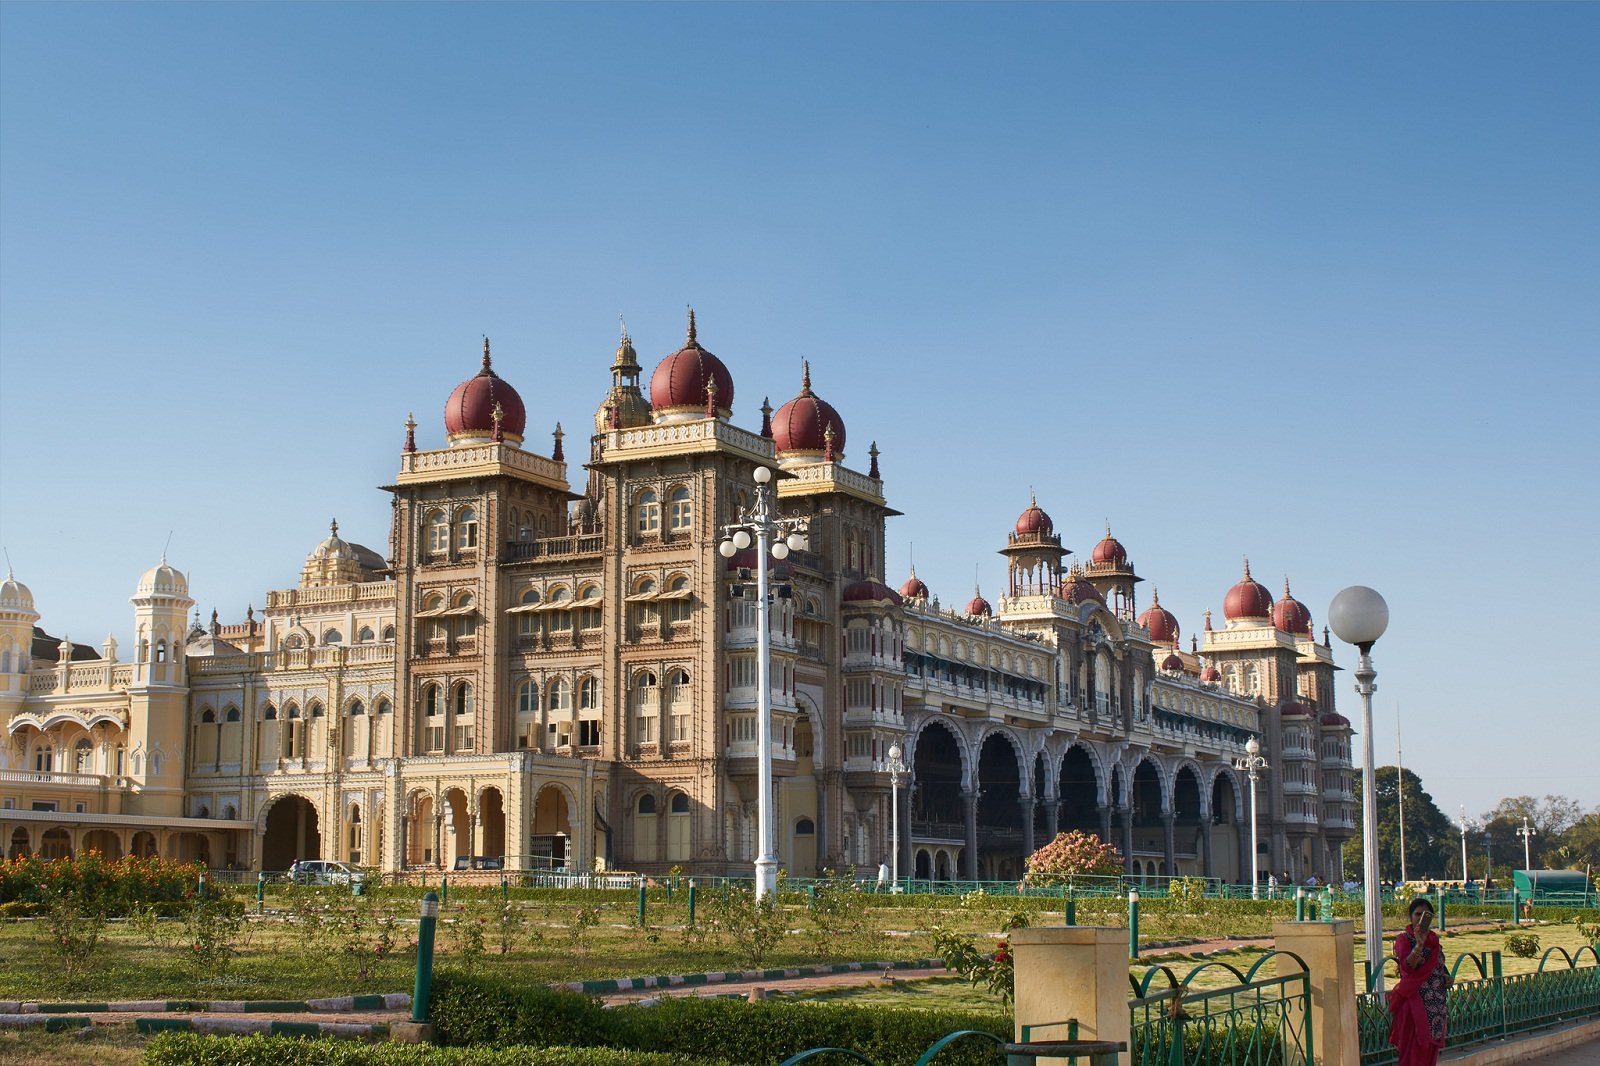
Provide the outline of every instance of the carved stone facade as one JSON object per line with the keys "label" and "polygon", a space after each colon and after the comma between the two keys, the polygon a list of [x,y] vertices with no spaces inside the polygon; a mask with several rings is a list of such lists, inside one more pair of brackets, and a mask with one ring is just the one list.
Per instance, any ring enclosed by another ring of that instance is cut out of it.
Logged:
{"label": "carved stone facade", "polygon": [[297,588],[273,591],[238,624],[188,622],[188,582],[163,561],[137,587],[134,662],[62,641],[55,661],[42,652],[31,595],[13,579],[0,592],[0,836],[8,853],[157,853],[243,869],[282,869],[298,857],[335,858],[391,871],[466,866],[485,856],[514,869],[748,872],[757,851],[756,616],[753,548],[726,560],[716,551],[722,529],[750,507],[756,466],[775,469],[780,512],[809,520],[809,545],[772,565],[771,674],[778,856],[794,877],[888,861],[891,843],[889,746],[901,742],[910,771],[899,790],[902,872],[928,878],[1017,879],[1027,853],[1066,828],[1093,830],[1121,847],[1134,874],[1248,877],[1248,783],[1231,763],[1256,734],[1271,765],[1260,794],[1263,873],[1340,878],[1339,846],[1354,830],[1349,724],[1333,710],[1331,653],[1288,590],[1277,602],[1247,575],[1226,597],[1227,625],[1182,650],[1176,619],[1156,603],[1139,615],[1136,572],[1109,531],[1085,566],[1070,565],[1050,515],[1032,501],[999,548],[1008,565],[1006,595],[946,611],[914,573],[898,592],[884,583],[887,501],[874,444],[867,473],[845,466],[845,423],[803,378],[801,393],[753,432],[732,424],[733,376],[697,340],[692,318],[688,342],[658,365],[646,400],[632,343],[625,335],[594,421],[581,492],[573,490],[558,424],[550,457],[525,449],[523,399],[493,370],[486,341],[481,370],[449,397],[443,447],[421,449],[408,421],[384,553],[329,535],[307,556]]}

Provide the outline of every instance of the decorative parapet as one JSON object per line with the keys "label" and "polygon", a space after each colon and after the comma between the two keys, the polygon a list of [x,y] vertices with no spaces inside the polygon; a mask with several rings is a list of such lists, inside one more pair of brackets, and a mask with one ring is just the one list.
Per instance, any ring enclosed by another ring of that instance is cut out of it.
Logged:
{"label": "decorative parapet", "polygon": [[28,694],[33,695],[48,695],[57,693],[114,692],[132,685],[134,681],[134,663],[113,664],[102,661],[77,661],[69,664],[64,687],[62,673],[55,671],[37,671],[28,675]]}
{"label": "decorative parapet", "polygon": [[490,443],[428,451],[402,453],[397,483],[406,484],[489,476],[513,476],[535,481],[564,492],[569,490],[565,463],[534,454],[505,443]]}
{"label": "decorative parapet", "polygon": [[267,608],[284,608],[318,606],[360,605],[371,606],[394,602],[397,584],[391,581],[376,581],[353,584],[301,589],[276,590],[267,592]]}
{"label": "decorative parapet", "polygon": [[610,431],[604,435],[602,459],[618,451],[664,454],[694,453],[729,449],[743,453],[754,462],[770,464],[775,461],[774,443],[770,440],[719,419],[702,419]]}
{"label": "decorative parapet", "polygon": [[386,642],[345,646],[331,646],[214,656],[187,660],[191,676],[210,676],[315,669],[332,669],[344,666],[363,666],[392,663],[395,658],[396,644]]}
{"label": "decorative parapet", "polygon": [[818,463],[787,467],[786,472],[794,476],[778,481],[778,496],[782,498],[831,493],[841,493],[854,496],[879,506],[886,504],[882,489],[882,481],[849,469],[836,462]]}

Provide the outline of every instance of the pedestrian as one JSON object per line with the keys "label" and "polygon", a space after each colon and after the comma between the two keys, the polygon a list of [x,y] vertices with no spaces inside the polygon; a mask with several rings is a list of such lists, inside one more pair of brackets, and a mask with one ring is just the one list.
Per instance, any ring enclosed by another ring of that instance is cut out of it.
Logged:
{"label": "pedestrian", "polygon": [[1418,897],[1411,902],[1408,912],[1411,924],[1395,938],[1394,953],[1400,968],[1400,979],[1388,993],[1388,1004],[1392,1019],[1388,1042],[1398,1050],[1397,1066],[1436,1066],[1446,1038],[1447,996],[1451,981],[1437,934],[1431,930],[1435,907],[1426,897]]}

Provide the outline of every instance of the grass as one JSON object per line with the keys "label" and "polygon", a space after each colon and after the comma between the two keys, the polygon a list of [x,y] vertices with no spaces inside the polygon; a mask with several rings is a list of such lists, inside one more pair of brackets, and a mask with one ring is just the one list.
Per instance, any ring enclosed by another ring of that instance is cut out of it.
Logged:
{"label": "grass", "polygon": [[0,1030],[0,1066],[135,1066],[142,1061],[145,1038],[135,1033],[131,1026],[102,1027],[95,1026],[81,1032],[44,1033],[42,1029]]}

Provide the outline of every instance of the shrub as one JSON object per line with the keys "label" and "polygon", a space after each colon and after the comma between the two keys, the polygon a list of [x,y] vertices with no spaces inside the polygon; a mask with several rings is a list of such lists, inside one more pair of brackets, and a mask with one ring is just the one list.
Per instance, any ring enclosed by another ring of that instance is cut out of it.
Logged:
{"label": "shrub", "polygon": [[1124,868],[1123,858],[1117,849],[1093,834],[1075,830],[1061,833],[1052,841],[1036,851],[1027,860],[1027,882],[1031,885],[1046,885],[1067,883],[1076,875],[1101,875],[1119,873]]}
{"label": "shrub", "polygon": [[344,1040],[309,1040],[275,1036],[217,1037],[186,1033],[167,1033],[156,1036],[147,1046],[143,1066],[709,1066],[722,1061],[678,1055],[624,1051],[589,1047],[538,1047],[526,1046],[449,1048],[391,1043],[370,1044]]}
{"label": "shrub", "polygon": [[224,976],[238,952],[237,945],[243,923],[243,905],[238,901],[209,887],[205,892],[196,893],[189,909],[183,918],[186,950],[199,985]]}
{"label": "shrub", "polygon": [[1515,956],[1523,958],[1532,958],[1539,953],[1540,939],[1537,934],[1525,933],[1511,933],[1506,938],[1505,945],[1508,952]]}
{"label": "shrub", "polygon": [[[811,1047],[830,1046],[851,1048],[886,1066],[911,1066],[921,1052],[939,1038],[957,1029],[979,1029],[1009,1039],[1011,1016],[1001,1011],[924,1010],[831,1003],[765,1001],[758,1003],[698,997],[671,998],[653,1006],[629,1005],[605,1010],[595,998],[445,970],[436,982],[430,1008],[438,1039],[446,1045],[577,1044],[686,1055],[713,1056],[743,1066],[775,1062]],[[940,1066],[965,1066],[996,1061],[991,1044],[955,1044],[940,1055]]]}
{"label": "shrub", "polygon": [[68,892],[112,917],[126,914],[134,905],[156,903],[180,905],[194,888],[203,869],[200,865],[155,858],[128,857],[110,862],[92,850],[70,859],[45,860],[34,856],[0,859],[0,905],[15,902],[44,905],[50,897]]}
{"label": "shrub", "polygon": [[708,923],[716,934],[730,941],[740,964],[752,968],[759,968],[770,951],[778,945],[786,934],[786,921],[778,903],[779,892],[770,893],[758,901],[752,889],[741,886],[726,886],[722,893],[712,896],[708,908]]}
{"label": "shrub", "polygon": [[[934,952],[944,959],[946,967],[957,972],[975,986],[982,986],[1009,1006],[1014,997],[1014,960],[1005,937],[999,940],[991,956],[978,950],[974,938],[936,928],[932,931]],[[1029,925],[1027,913],[1018,912],[1010,916],[1003,925],[1006,932]]]}

